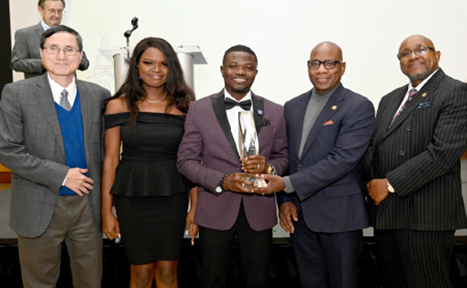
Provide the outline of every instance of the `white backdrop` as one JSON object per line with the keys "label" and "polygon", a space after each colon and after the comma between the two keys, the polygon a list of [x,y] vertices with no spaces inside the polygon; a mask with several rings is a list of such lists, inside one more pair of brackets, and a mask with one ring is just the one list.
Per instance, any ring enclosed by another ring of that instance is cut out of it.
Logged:
{"label": "white backdrop", "polygon": [[[131,38],[132,46],[144,37],[155,36],[164,38],[174,45],[199,45],[209,64],[195,66],[195,91],[198,98],[217,92],[224,86],[219,69],[224,51],[235,44],[244,44],[251,47],[257,54],[259,61],[259,73],[253,86],[254,92],[281,104],[311,88],[307,73],[306,63],[310,51],[317,43],[327,40],[334,41],[343,48],[347,69],[342,81],[345,86],[368,97],[377,105],[382,96],[397,87],[406,84],[408,80],[400,71],[396,55],[403,39],[412,34],[422,34],[432,39],[436,48],[442,52],[440,65],[448,75],[461,80],[467,80],[467,16],[467,1],[463,0],[432,0],[421,1],[411,0],[329,0],[325,1],[307,0],[284,1],[272,0],[102,0],[66,0],[66,12],[62,23],[76,29],[83,37],[85,51],[90,61],[90,69],[78,73],[79,78],[98,83],[113,91],[113,76],[112,63],[98,51],[125,46],[124,32],[131,28],[130,20],[136,15],[139,19],[139,29],[134,32]],[[40,22],[40,16],[37,10],[37,0],[10,0],[12,39],[15,30]],[[15,73],[14,80],[22,79],[22,74]]]}
{"label": "white backdrop", "polygon": [[[342,80],[345,86],[369,98],[377,106],[381,97],[394,89],[407,83],[407,78],[401,73],[396,55],[400,44],[405,38],[413,34],[422,34],[432,39],[437,50],[441,51],[441,66],[448,75],[463,81],[467,80],[467,1],[463,0],[352,0],[291,0],[287,1],[270,0],[66,0],[66,10],[62,23],[71,26],[81,34],[84,40],[84,49],[91,64],[87,71],[78,73],[79,78],[100,84],[113,92],[114,87],[112,62],[99,52],[125,46],[124,32],[131,28],[131,18],[139,17],[139,27],[131,36],[131,44],[135,45],[140,40],[149,36],[163,37],[173,45],[198,45],[210,64],[195,66],[195,91],[198,99],[223,89],[220,67],[224,51],[235,44],[246,44],[255,51],[259,60],[259,73],[253,86],[253,91],[280,104],[310,89],[306,65],[311,49],[320,42],[329,40],[335,42],[342,47],[348,68]],[[40,16],[37,10],[37,0],[10,0],[12,44],[15,30],[40,22]],[[467,163],[463,162],[463,196],[467,197]],[[22,73],[14,73],[14,80],[22,79]],[[465,236],[467,229],[456,233]]]}

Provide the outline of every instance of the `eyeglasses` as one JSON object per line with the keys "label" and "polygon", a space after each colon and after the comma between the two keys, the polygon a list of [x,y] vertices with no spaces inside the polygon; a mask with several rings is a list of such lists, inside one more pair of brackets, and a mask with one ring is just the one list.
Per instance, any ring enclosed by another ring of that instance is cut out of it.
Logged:
{"label": "eyeglasses", "polygon": [[73,56],[77,55],[78,52],[80,52],[79,50],[72,47],[68,46],[62,49],[61,49],[56,46],[50,46],[48,47],[44,47],[43,50],[44,50],[49,54],[57,54],[61,51],[63,51],[66,56]]}
{"label": "eyeglasses", "polygon": [[66,12],[62,9],[57,10],[53,9],[42,9],[45,11],[49,14],[52,15],[56,13],[59,15],[61,15],[65,13]]}
{"label": "eyeglasses", "polygon": [[318,70],[322,63],[326,69],[329,70],[333,69],[335,68],[337,63],[344,63],[343,61],[326,59],[328,60],[321,61],[317,60],[311,60],[307,61],[309,69]]}
{"label": "eyeglasses", "polygon": [[408,58],[412,56],[412,52],[413,53],[417,56],[424,55],[427,51],[431,50],[435,52],[435,49],[432,47],[426,46],[422,46],[418,48],[410,51],[404,51],[396,55],[399,60],[403,59],[404,58]]}

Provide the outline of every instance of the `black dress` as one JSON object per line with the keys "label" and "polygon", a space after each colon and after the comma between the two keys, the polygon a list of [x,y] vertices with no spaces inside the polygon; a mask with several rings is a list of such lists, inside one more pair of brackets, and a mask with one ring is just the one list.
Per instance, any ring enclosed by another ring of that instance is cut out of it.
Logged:
{"label": "black dress", "polygon": [[121,160],[116,173],[116,178],[110,193],[114,196],[121,231],[122,239],[129,262],[135,265],[145,264],[162,260],[177,260],[180,256],[188,204],[188,190],[192,188],[193,184],[180,174],[176,166],[177,152],[184,130],[185,116],[157,113],[138,112],[136,131],[129,123],[130,113],[119,113],[105,116],[105,129],[121,125],[121,136],[123,150]]}

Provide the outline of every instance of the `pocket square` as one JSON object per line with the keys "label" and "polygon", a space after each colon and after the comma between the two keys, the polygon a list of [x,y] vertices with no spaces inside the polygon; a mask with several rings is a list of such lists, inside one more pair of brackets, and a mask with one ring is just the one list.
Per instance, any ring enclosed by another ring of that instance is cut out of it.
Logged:
{"label": "pocket square", "polygon": [[333,125],[334,124],[333,120],[329,120],[327,121],[322,125],[324,126]]}
{"label": "pocket square", "polygon": [[419,104],[418,108],[420,108],[427,107],[432,105],[432,102],[423,102]]}
{"label": "pocket square", "polygon": [[261,126],[270,126],[271,125],[269,120],[265,118],[263,118],[263,125]]}

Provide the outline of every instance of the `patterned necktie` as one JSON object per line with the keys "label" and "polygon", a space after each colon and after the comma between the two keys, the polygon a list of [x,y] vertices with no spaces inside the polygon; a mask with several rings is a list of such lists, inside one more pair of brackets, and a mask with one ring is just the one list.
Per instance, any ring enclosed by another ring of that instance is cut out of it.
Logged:
{"label": "patterned necktie", "polygon": [[251,106],[251,100],[247,100],[240,102],[235,101],[229,98],[226,98],[225,100],[225,104],[226,110],[228,110],[236,106],[240,106],[243,110],[250,110]]}
{"label": "patterned necktie", "polygon": [[66,89],[64,89],[61,94],[60,103],[58,104],[66,110],[69,111],[71,110],[71,106],[69,101],[68,100],[67,95],[68,97],[68,93]]}
{"label": "patterned necktie", "polygon": [[406,101],[399,110],[394,116],[391,122],[388,127],[389,130],[393,124],[397,118],[398,118],[405,108],[408,103],[408,102],[412,101],[413,97],[419,92],[414,88],[413,88],[409,91],[409,95],[407,100]]}

